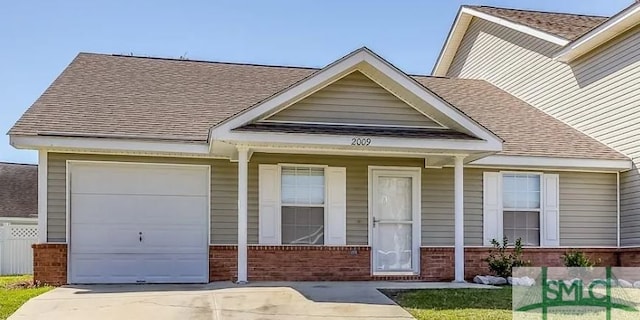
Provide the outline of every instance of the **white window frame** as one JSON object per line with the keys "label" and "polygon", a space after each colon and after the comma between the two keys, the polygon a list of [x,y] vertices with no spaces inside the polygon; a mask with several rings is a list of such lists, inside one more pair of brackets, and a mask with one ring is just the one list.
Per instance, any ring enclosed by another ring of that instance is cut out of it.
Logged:
{"label": "white window frame", "polygon": [[[543,182],[544,172],[512,171],[500,171],[500,199],[498,217],[499,219],[500,227],[499,231],[502,235],[501,239],[495,239],[501,242],[504,237],[504,211],[509,211],[518,212],[516,211],[526,212],[537,211],[539,216],[539,245],[535,246],[531,246],[523,245],[523,247],[539,248],[543,246],[544,223],[543,219],[544,209],[544,181]],[[538,176],[540,184],[540,190],[539,194],[540,200],[540,205],[538,209],[526,209],[504,208],[504,175],[534,175]],[[516,239],[510,239],[510,244],[514,244]]]}
{"label": "white window frame", "polygon": [[[279,207],[278,211],[280,212],[277,222],[279,226],[279,241],[281,245],[300,246],[325,246],[328,240],[327,238],[328,234],[327,231],[328,223],[328,180],[326,176],[328,165],[285,163],[278,163],[278,187],[280,188],[279,195],[280,193],[279,202]],[[282,202],[282,172],[283,168],[323,168],[324,186],[324,203],[322,206],[318,205],[309,205],[306,207],[324,208],[323,219],[324,226],[323,227],[323,244],[296,244],[282,243],[282,206],[293,206]]]}

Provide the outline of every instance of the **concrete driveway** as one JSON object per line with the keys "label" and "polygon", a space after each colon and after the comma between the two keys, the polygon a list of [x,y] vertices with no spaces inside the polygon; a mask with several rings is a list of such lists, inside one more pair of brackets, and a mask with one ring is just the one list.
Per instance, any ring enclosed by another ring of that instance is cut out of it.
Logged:
{"label": "concrete driveway", "polygon": [[227,282],[202,285],[102,285],[61,287],[30,300],[8,319],[13,320],[39,319],[54,320],[89,319],[93,320],[114,319],[208,319],[222,320],[239,319],[245,320],[334,319],[413,319],[407,312],[377,290],[377,288],[396,289],[454,287],[481,287],[476,285],[462,284],[464,285],[427,283],[377,282],[332,282],[254,283],[247,285],[236,285]]}

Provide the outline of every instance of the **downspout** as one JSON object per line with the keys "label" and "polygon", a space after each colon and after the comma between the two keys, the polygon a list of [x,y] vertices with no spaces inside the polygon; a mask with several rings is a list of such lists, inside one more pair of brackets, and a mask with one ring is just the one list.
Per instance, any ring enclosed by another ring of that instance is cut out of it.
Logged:
{"label": "downspout", "polygon": [[616,182],[617,189],[617,193],[616,191],[617,197],[617,204],[616,202],[617,208],[617,245],[618,249],[620,248],[621,244],[621,221],[620,190],[620,173],[618,170],[616,173],[617,184]]}

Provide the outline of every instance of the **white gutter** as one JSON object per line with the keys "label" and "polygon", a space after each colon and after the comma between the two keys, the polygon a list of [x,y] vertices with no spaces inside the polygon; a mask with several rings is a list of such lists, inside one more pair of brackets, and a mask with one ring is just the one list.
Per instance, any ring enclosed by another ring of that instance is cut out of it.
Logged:
{"label": "white gutter", "polygon": [[579,169],[605,171],[615,172],[631,170],[632,166],[632,160],[608,160],[588,159],[570,158],[548,157],[523,156],[493,155],[471,162],[470,165],[490,166],[501,167],[529,167],[559,169]]}
{"label": "white gutter", "polygon": [[199,142],[165,141],[159,141],[136,139],[106,138],[89,137],[85,138],[81,137],[42,136],[10,135],[10,144],[17,149],[46,149],[50,150],[61,149],[78,149],[100,151],[152,152],[163,153],[179,153],[192,154],[209,155],[209,147],[207,141]]}

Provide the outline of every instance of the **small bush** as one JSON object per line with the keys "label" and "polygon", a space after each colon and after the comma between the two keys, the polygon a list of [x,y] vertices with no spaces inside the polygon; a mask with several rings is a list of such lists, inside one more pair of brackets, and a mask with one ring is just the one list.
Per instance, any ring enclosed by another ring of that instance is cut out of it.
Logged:
{"label": "small bush", "polygon": [[595,263],[590,260],[583,252],[576,250],[566,252],[562,257],[564,262],[565,267],[580,267],[587,268],[594,267]]}
{"label": "small bush", "polygon": [[522,249],[522,241],[520,238],[516,240],[513,250],[508,247],[508,238],[504,236],[502,243],[498,242],[495,238],[491,242],[493,247],[489,253],[489,257],[484,260],[488,263],[490,271],[497,276],[506,278],[512,276],[512,269],[515,267],[529,266],[529,262],[522,259],[523,250]]}

